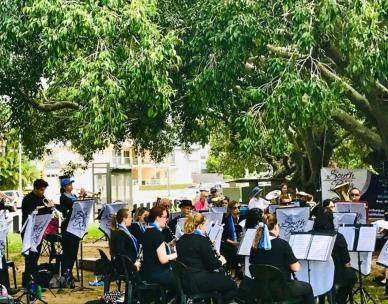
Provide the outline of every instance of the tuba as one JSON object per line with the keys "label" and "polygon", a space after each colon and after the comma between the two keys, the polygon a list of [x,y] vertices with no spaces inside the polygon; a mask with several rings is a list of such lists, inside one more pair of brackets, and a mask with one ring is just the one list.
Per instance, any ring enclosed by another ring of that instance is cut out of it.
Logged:
{"label": "tuba", "polygon": [[350,186],[349,182],[345,182],[335,187],[330,189],[330,191],[335,192],[339,197],[341,201],[345,201],[346,202],[351,201],[349,194],[348,195]]}

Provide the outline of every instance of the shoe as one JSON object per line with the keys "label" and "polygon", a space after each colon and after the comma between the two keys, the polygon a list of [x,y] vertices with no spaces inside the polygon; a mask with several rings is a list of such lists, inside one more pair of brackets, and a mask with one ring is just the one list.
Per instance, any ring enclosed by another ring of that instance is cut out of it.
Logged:
{"label": "shoe", "polygon": [[[374,283],[380,286],[385,286],[385,282],[384,284],[381,279],[378,278],[380,277],[375,277],[373,280]],[[384,279],[384,278],[385,277],[381,278]]]}

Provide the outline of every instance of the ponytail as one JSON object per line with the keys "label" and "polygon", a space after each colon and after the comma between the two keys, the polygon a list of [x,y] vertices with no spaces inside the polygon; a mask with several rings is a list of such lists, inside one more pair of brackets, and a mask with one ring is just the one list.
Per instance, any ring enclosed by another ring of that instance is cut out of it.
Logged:
{"label": "ponytail", "polygon": [[112,232],[115,231],[119,230],[117,228],[117,216],[118,215],[114,214],[112,216],[111,228],[110,226]]}
{"label": "ponytail", "polygon": [[206,222],[206,218],[203,214],[199,213],[194,213],[196,214],[188,215],[184,224],[184,231],[186,234],[190,234],[194,232],[195,228],[196,230],[198,226],[205,223]]}
{"label": "ponytail", "polygon": [[[263,223],[268,226],[268,230],[273,230],[277,223],[277,219],[276,216],[272,214],[268,214],[263,216]],[[258,246],[263,237],[264,229],[263,225],[260,225],[256,233],[256,235],[252,244],[253,249],[254,248],[258,248]]]}

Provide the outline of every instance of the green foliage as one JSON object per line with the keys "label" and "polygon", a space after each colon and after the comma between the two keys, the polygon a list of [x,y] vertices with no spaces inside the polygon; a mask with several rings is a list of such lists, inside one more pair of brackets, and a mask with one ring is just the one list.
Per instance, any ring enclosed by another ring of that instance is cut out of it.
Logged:
{"label": "green foliage", "polygon": [[[133,140],[135,145],[142,149],[149,149],[156,159],[170,151],[174,138],[170,136],[172,130],[167,118],[171,107],[170,100],[174,93],[169,73],[180,64],[174,46],[178,42],[172,31],[162,31],[154,21],[157,11],[154,1],[143,0],[125,1],[114,0],[84,2],[74,1],[67,2],[48,0],[20,1],[4,0],[0,9],[0,81],[0,95],[7,95],[11,97],[9,104],[12,110],[12,125],[22,131],[24,145],[28,146],[33,156],[39,155],[48,140],[63,141],[71,140],[72,146],[88,159],[97,150],[103,149],[109,144],[117,144],[127,139]],[[44,112],[52,105],[59,105],[55,112]],[[48,87],[42,84],[42,79],[48,83]]]}
{"label": "green foliage", "polygon": [[[17,189],[19,184],[19,159],[17,147],[17,142],[13,141],[7,141],[6,154],[0,157],[0,190]],[[26,157],[22,156],[22,180],[23,186],[32,183],[34,179],[38,178],[38,173],[36,169],[30,162]]]}

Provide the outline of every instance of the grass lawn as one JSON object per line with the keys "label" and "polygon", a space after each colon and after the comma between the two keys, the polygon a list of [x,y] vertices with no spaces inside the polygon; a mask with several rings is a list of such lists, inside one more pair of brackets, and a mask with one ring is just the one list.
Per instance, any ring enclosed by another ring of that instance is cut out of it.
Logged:
{"label": "grass lawn", "polygon": [[182,189],[187,188],[193,186],[192,184],[173,184],[171,185],[141,185],[139,186],[139,190],[145,191],[150,190],[171,190]]}

